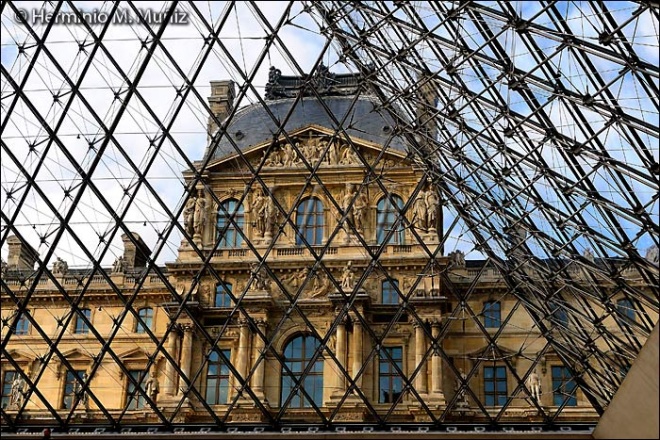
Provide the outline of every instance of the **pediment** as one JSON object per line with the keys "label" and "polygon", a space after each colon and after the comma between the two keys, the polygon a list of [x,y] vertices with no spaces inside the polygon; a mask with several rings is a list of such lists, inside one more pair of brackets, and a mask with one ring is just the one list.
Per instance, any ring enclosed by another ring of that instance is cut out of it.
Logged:
{"label": "pediment", "polygon": [[148,353],[144,350],[140,348],[135,348],[123,353],[118,357],[123,361],[142,361],[148,358]]}
{"label": "pediment", "polygon": [[82,361],[88,361],[92,359],[92,357],[88,354],[76,348],[62,352],[62,355],[69,361],[81,360]]}
{"label": "pediment", "polygon": [[[355,167],[364,167],[355,151],[345,139],[337,139],[334,131],[324,127],[315,125],[310,125],[290,133],[287,137],[281,136],[271,148],[272,142],[267,142],[244,149],[243,154],[255,169],[262,165],[262,171],[292,169],[305,169],[304,162],[291,145],[295,145],[309,163],[314,167],[320,162],[319,169],[340,169]],[[411,164],[406,153],[397,149],[388,147],[382,155],[383,146],[352,136],[351,142],[370,165],[376,168],[387,168]],[[208,167],[209,172],[237,171],[237,168],[247,170],[246,166],[238,154],[234,153],[220,158],[210,163]]]}

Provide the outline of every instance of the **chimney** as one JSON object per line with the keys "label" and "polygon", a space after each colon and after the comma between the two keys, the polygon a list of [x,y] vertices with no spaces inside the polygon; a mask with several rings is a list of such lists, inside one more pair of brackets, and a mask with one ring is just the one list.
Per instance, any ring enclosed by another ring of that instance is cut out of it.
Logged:
{"label": "chimney", "polygon": [[[231,80],[222,80],[220,81],[211,81],[211,95],[208,99],[209,105],[212,112],[220,121],[224,120],[233,109],[233,103],[235,96],[235,83]],[[215,122],[212,117],[209,117],[208,126],[208,134],[209,140],[218,126]]]}
{"label": "chimney", "polygon": [[16,236],[13,235],[8,237],[7,241],[8,245],[8,258],[7,265],[10,270],[26,270],[33,271],[39,255],[38,252],[27,243],[23,242]]}
{"label": "chimney", "polygon": [[133,243],[127,234],[122,234],[121,239],[122,237],[124,248],[123,261],[127,272],[137,268],[144,268],[146,265],[147,259],[151,252],[151,251],[137,233],[131,232],[132,235],[137,245]]}

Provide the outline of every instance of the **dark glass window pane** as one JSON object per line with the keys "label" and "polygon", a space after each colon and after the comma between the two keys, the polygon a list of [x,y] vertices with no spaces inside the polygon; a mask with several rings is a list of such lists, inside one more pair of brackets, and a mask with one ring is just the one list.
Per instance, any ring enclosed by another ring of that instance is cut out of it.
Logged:
{"label": "dark glass window pane", "polygon": [[399,295],[398,295],[396,290],[399,286],[398,280],[392,280],[387,279],[382,282],[382,304],[398,304],[399,299]]}
{"label": "dark glass window pane", "polygon": [[153,309],[149,307],[146,307],[139,310],[138,313],[139,317],[144,321],[145,325],[144,325],[137,321],[136,330],[137,333],[146,333],[146,328],[151,329],[153,317]]}
{"label": "dark glass window pane", "polygon": [[[321,406],[323,401],[323,360],[318,356],[304,378],[303,371],[309,366],[316,351],[320,344],[318,340],[312,336],[305,335],[296,337],[288,342],[284,350],[285,365],[290,369],[282,368],[281,406],[285,403],[295,386],[295,379],[303,382],[302,387],[309,396],[309,398],[302,393],[302,391],[298,391],[287,407],[294,408],[311,407],[313,402],[316,406]],[[311,398],[312,402],[308,399]]]}
{"label": "dark glass window pane", "polygon": [[[215,350],[210,353],[208,363],[206,382],[206,401],[209,405],[226,404],[227,402],[229,387],[230,372],[224,358]],[[231,350],[226,349],[221,351],[225,358],[230,361]]]}
{"label": "dark glass window pane", "polygon": [[319,199],[312,197],[300,202],[297,209],[296,224],[300,233],[296,238],[296,245],[304,245],[303,238],[311,245],[321,245],[323,241],[324,219],[324,209],[323,204]]}
{"label": "dark glass window pane", "polygon": [[[240,247],[243,242],[243,238],[238,231],[244,229],[244,210],[243,206],[238,204],[238,200],[231,199],[226,201],[222,202],[222,207],[218,209],[216,229],[219,242],[219,247],[226,248],[231,248]],[[233,224],[231,220],[233,216]],[[223,229],[227,227],[226,231]]]}
{"label": "dark glass window pane", "polygon": [[[395,365],[399,367],[399,370],[402,370],[402,354],[403,352],[402,347],[383,347],[380,352],[379,365],[379,403],[392,403],[401,392],[403,380],[396,368]],[[390,358],[387,357],[388,353]]]}
{"label": "dark glass window pane", "polygon": [[[80,334],[89,334],[89,328],[85,321],[84,321],[80,315],[77,315],[76,318],[75,329],[75,333]],[[91,320],[91,309],[79,309],[79,313],[85,316],[87,320]]]}
{"label": "dark glass window pane", "polygon": [[496,301],[490,301],[485,303],[483,309],[484,323],[484,327],[489,328],[499,328],[501,324],[501,306],[500,302]]}
{"label": "dark glass window pane", "polygon": [[[399,212],[403,207],[403,200],[399,197],[395,195],[392,195],[394,205],[387,196],[380,199],[377,205],[377,240],[378,244],[383,244],[387,236],[392,230],[399,216]],[[404,227],[403,222],[399,221],[387,244],[404,244]]]}
{"label": "dark glass window pane", "polygon": [[494,367],[484,367],[484,386],[485,406],[505,405],[507,396],[507,380],[506,367],[502,366],[496,366]]}
{"label": "dark glass window pane", "polygon": [[214,302],[214,307],[232,307],[232,300],[230,294],[232,291],[232,284],[228,283],[224,283],[224,285],[221,283],[216,286],[216,290]]}
{"label": "dark glass window pane", "polygon": [[16,371],[5,371],[2,384],[2,389],[1,406],[4,410],[9,406],[11,398],[11,390],[13,382],[16,376]]}

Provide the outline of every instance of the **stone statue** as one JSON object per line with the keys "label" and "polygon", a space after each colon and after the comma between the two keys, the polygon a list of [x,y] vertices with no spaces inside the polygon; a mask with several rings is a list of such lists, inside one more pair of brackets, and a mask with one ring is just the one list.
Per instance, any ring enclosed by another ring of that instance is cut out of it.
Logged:
{"label": "stone statue", "polygon": [[149,396],[151,400],[155,402],[157,395],[159,392],[159,383],[155,371],[152,371],[150,376],[145,383],[145,393]]}
{"label": "stone statue", "polygon": [[120,254],[115,260],[113,264],[112,273],[123,273],[125,269],[124,266],[124,257]]}
{"label": "stone statue", "polygon": [[68,272],[68,263],[59,257],[57,257],[55,262],[53,263],[52,272],[55,276],[55,274],[64,275]]}
{"label": "stone statue", "polygon": [[431,187],[425,194],[425,200],[427,219],[427,229],[436,229],[437,218],[440,202],[439,198],[436,191]]}
{"label": "stone statue", "polygon": [[287,167],[293,166],[296,162],[297,156],[291,145],[288,143],[284,145],[283,152],[283,159],[282,161],[284,166]]}
{"label": "stone statue", "polygon": [[343,165],[349,165],[358,163],[358,158],[355,152],[351,147],[350,145],[345,145],[343,150],[342,153],[339,163]]}
{"label": "stone statue", "polygon": [[[78,396],[79,404],[82,404],[84,408],[88,408],[89,399],[87,390],[83,391],[82,389],[83,387],[80,383],[76,382],[74,387],[77,388],[76,393]],[[81,379],[84,384],[87,384],[88,379],[88,375],[83,371]]]}
{"label": "stone statue", "polygon": [[654,246],[649,247],[645,255],[645,259],[653,263],[657,264],[659,261],[659,250],[658,246],[654,245]]}
{"label": "stone statue", "polygon": [[20,407],[23,402],[23,391],[25,386],[25,382],[21,375],[16,371],[16,376],[12,382],[11,387],[10,401],[9,406],[15,406]]}
{"label": "stone statue", "polygon": [[253,280],[250,290],[266,290],[267,286],[267,279],[263,272],[258,263],[251,263],[251,273]]}
{"label": "stone statue", "polygon": [[422,189],[418,194],[413,204],[414,223],[415,227],[422,230],[426,230],[427,224],[427,216],[426,193]]}
{"label": "stone statue", "polygon": [[314,278],[314,280],[310,297],[314,298],[322,295],[326,293],[330,286],[330,281],[325,274],[317,274]]}
{"label": "stone statue", "polygon": [[257,237],[263,237],[265,232],[266,222],[266,217],[267,203],[262,191],[257,191],[254,196],[252,201],[251,210],[254,214],[255,218],[255,225],[257,233]]}
{"label": "stone statue", "polygon": [[531,393],[531,398],[536,400],[536,401],[540,402],[541,390],[541,384],[540,379],[535,369],[527,380],[527,386]]}
{"label": "stone statue", "polygon": [[8,263],[3,259],[1,259],[0,268],[0,275],[3,279],[6,275],[8,270]]}
{"label": "stone statue", "polygon": [[355,226],[358,231],[363,231],[364,227],[364,215],[366,210],[368,206],[368,200],[365,194],[359,192],[357,197],[354,202],[353,207],[353,218]]}
{"label": "stone statue", "polygon": [[341,147],[338,142],[333,142],[330,147],[329,150],[328,161],[329,165],[338,165],[340,162],[341,156],[340,151],[341,153]]}
{"label": "stone statue", "polygon": [[282,281],[289,284],[294,288],[297,289],[303,282],[306,279],[309,269],[305,268],[302,268],[297,271],[292,273],[289,275],[282,278]]}
{"label": "stone statue", "polygon": [[196,197],[191,197],[187,201],[183,211],[184,228],[187,234],[192,236],[194,232],[194,215],[196,203]]}
{"label": "stone statue", "polygon": [[460,250],[456,250],[448,254],[449,258],[450,256],[451,261],[456,268],[465,268],[466,265],[464,253]]}
{"label": "stone statue", "polygon": [[346,266],[343,271],[341,287],[345,290],[352,290],[354,283],[354,271],[352,267],[352,262],[349,260]]}
{"label": "stone statue", "polygon": [[265,230],[265,234],[273,234],[276,226],[279,212],[275,203],[273,195],[271,195],[264,204],[264,216]]}
{"label": "stone statue", "polygon": [[342,209],[347,213],[347,219],[351,222],[353,222],[353,211],[351,205],[355,192],[352,184],[348,183],[345,190],[344,195],[342,199]]}
{"label": "stone statue", "polygon": [[461,379],[457,378],[454,390],[458,395],[457,404],[459,406],[469,406],[465,388],[461,385],[468,379],[466,375],[461,368],[460,370],[459,368],[460,378]]}
{"label": "stone statue", "polygon": [[206,200],[201,196],[196,199],[195,203],[194,218],[194,234],[197,235],[202,236],[203,234],[206,221]]}

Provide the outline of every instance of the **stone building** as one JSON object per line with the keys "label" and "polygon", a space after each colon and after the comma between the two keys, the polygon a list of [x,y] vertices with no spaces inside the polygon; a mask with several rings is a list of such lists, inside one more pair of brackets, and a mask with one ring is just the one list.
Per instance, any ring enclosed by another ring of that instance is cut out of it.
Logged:
{"label": "stone building", "polygon": [[[157,423],[169,418],[181,422],[268,422],[269,414],[284,414],[284,421],[317,423],[325,417],[337,422],[374,421],[377,413],[395,422],[426,422],[447,412],[446,421],[477,422],[499,414],[512,421],[541,421],[540,407],[551,415],[561,407],[560,420],[595,421],[598,416],[529,316],[511,294],[496,268],[482,261],[466,260],[461,251],[443,252],[443,214],[441,194],[407,152],[406,139],[397,135],[397,121],[359,87],[359,76],[324,73],[310,80],[283,76],[273,68],[266,93],[270,116],[259,103],[236,110],[218,142],[214,120],[209,121],[209,149],[198,165],[206,164],[200,181],[182,211],[181,225],[190,239],[183,239],[176,259],[162,267],[148,267],[149,246],[136,234],[122,236],[125,254],[103,273],[69,269],[62,260],[33,283],[38,252],[17,237],[9,238],[8,262],[3,266],[2,335],[13,332],[2,358],[2,405],[9,415],[19,411],[30,420],[47,420],[52,412],[87,423],[121,416],[128,421]],[[221,121],[233,111],[234,85],[228,81],[212,82],[211,107]],[[560,330],[572,324],[560,304],[547,324]],[[17,314],[17,303],[30,296],[26,312]],[[48,339],[59,341],[56,352],[48,351]],[[38,393],[28,393],[27,381],[37,383]],[[337,125],[346,127],[347,138],[338,134]],[[190,169],[184,176],[190,183],[196,174]],[[281,131],[273,120],[286,121]],[[527,376],[527,389],[518,385]]]}

